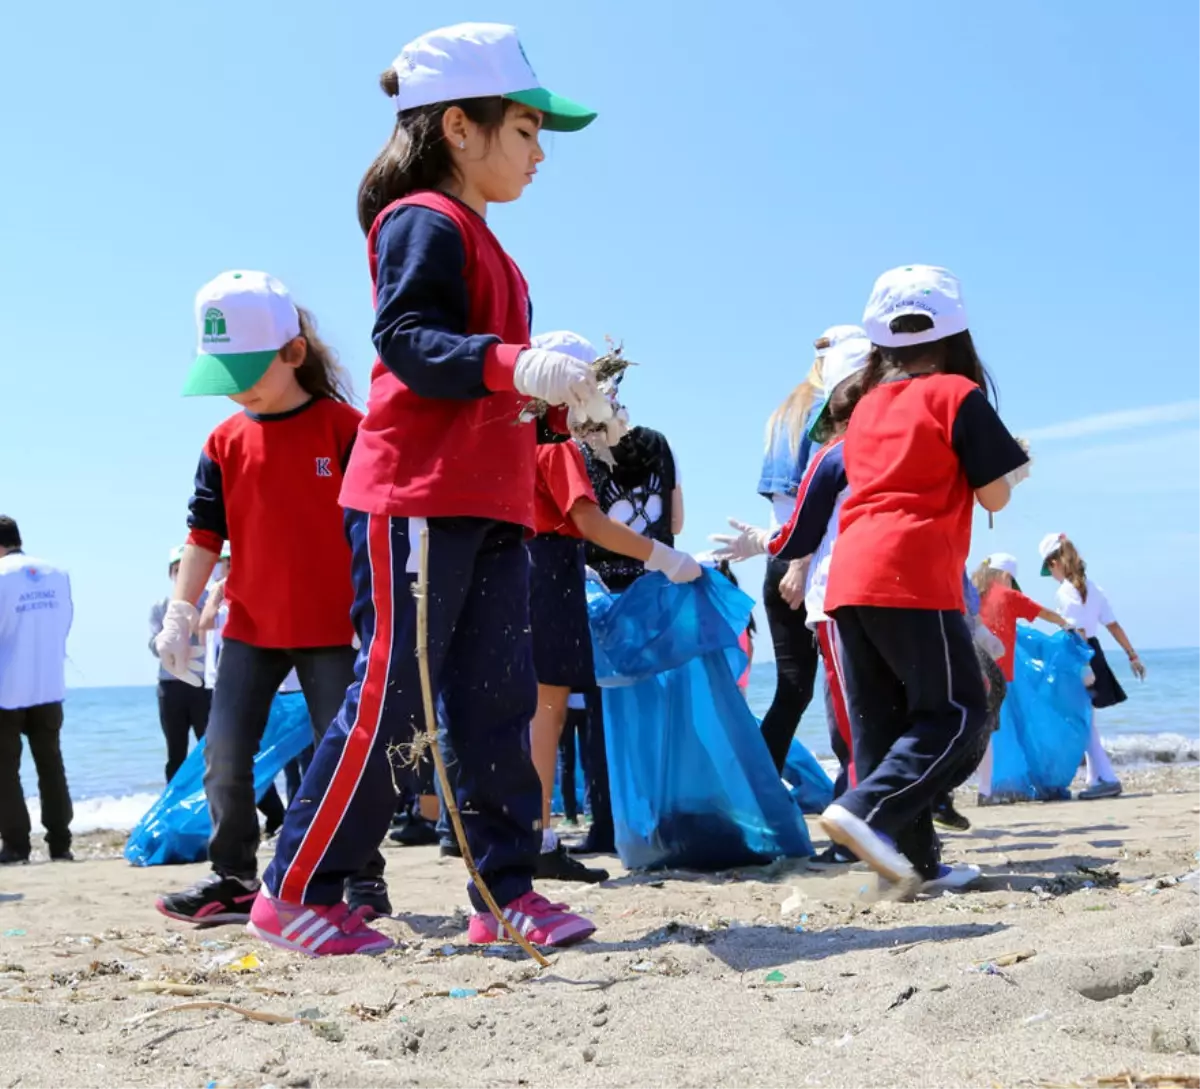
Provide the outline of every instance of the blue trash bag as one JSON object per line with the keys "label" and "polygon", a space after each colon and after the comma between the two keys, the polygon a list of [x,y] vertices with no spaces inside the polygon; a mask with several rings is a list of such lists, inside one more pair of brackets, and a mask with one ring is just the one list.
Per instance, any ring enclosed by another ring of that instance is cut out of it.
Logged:
{"label": "blue trash bag", "polygon": [[793,739],[788,752],[782,778],[790,784],[789,793],[802,812],[808,814],[819,814],[833,801],[834,783],[811,752],[798,739]]}
{"label": "blue trash bag", "polygon": [[1053,800],[1069,797],[1069,786],[1083,758],[1090,730],[1092,707],[1081,675],[1093,652],[1077,634],[1063,631],[1048,636],[1027,625],[1018,625],[1014,661],[1014,680],[1008,684],[1006,697],[1001,707],[999,728],[992,736],[992,774],[991,795],[994,800]]}
{"label": "blue trash bag", "polygon": [[[211,823],[203,783],[205,764],[205,739],[200,739],[162,794],[130,834],[123,854],[127,861],[140,866],[190,863],[205,860],[211,831]],[[303,693],[278,693],[274,698],[263,739],[254,761],[255,800],[261,798],[287,763],[301,754],[313,741],[313,731]]]}
{"label": "blue trash bag", "polygon": [[593,585],[589,590],[595,665],[603,690],[605,732],[616,845],[623,864],[630,868],[679,868],[713,870],[760,864],[782,856],[803,857],[813,853],[802,815],[783,786],[759,732],[759,726],[737,685],[727,654],[749,617],[752,601],[726,579],[707,570],[699,581],[677,586],[658,573],[641,577],[622,595],[614,596]]}

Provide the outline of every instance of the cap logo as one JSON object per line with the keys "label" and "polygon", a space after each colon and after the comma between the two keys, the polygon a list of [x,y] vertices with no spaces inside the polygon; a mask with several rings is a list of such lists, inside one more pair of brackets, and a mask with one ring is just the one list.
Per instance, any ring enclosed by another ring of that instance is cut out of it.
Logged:
{"label": "cap logo", "polygon": [[203,342],[207,343],[226,342],[230,339],[227,334],[226,320],[223,314],[219,309],[212,307],[207,310],[204,315]]}

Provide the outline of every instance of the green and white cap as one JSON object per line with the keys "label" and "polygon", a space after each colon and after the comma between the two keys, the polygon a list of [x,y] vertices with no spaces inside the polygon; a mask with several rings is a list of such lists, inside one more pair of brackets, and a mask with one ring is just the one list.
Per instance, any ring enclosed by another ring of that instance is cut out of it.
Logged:
{"label": "green and white cap", "polygon": [[501,96],[539,110],[544,114],[543,128],[552,131],[579,131],[596,118],[596,112],[542,88],[529,63],[513,26],[490,23],[462,23],[429,32],[406,45],[392,65],[400,84],[394,101],[397,112],[435,103],[494,96]]}
{"label": "green and white cap", "polygon": [[289,293],[282,283],[265,273],[253,271],[227,271],[200,288],[195,301],[198,353],[184,385],[183,396],[230,395],[247,391],[260,380],[281,348],[300,333],[299,315]]}

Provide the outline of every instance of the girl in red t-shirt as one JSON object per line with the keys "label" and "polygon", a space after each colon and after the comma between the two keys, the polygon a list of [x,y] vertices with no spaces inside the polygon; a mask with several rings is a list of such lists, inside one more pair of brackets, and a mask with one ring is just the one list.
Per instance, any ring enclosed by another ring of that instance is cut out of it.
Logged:
{"label": "girl in red t-shirt", "polygon": [[962,576],[969,550],[974,503],[996,512],[1007,504],[1012,486],[1028,474],[1028,455],[1002,424],[986,393],[991,384],[971,340],[958,279],[945,269],[907,265],[878,278],[862,322],[874,347],[863,380],[864,393],[851,419],[843,446],[849,493],[842,506],[824,610],[834,617],[841,643],[858,784],[825,810],[820,821],[831,839],[852,851],[904,894],[962,886],[979,876],[977,867],[943,867],[931,816],[934,801],[963,782],[981,758],[986,725],[986,693],[964,611]]}

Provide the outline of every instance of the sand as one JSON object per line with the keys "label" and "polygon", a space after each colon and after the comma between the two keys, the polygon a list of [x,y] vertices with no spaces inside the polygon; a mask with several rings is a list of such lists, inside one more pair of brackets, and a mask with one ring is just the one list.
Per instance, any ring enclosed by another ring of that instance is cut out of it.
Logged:
{"label": "sand", "polygon": [[[1172,768],[1128,776],[1121,799],[980,809],[963,797],[974,831],[948,836],[947,857],[981,863],[987,877],[979,891],[911,903],[868,902],[874,879],[860,869],[817,870],[802,861],[723,875],[615,873],[603,887],[549,886],[543,890],[587,910],[600,925],[594,942],[560,953],[541,973],[515,950],[484,955],[463,945],[463,869],[430,849],[385,850],[398,918],[380,924],[404,944],[385,957],[314,961],[258,944],[235,926],[198,930],[165,920],[152,909],[154,894],[201,876],[204,866],[135,870],[119,860],[120,834],[81,836],[76,864],[37,863],[0,872],[0,1086],[619,1086],[870,1086],[1085,1084],[1115,1073],[1200,1075],[1197,769]],[[318,1023],[255,1023],[228,1009],[184,1009],[191,1002],[215,1002]],[[168,986],[195,990],[187,994],[155,993]],[[247,953],[250,971],[230,970]]]}

